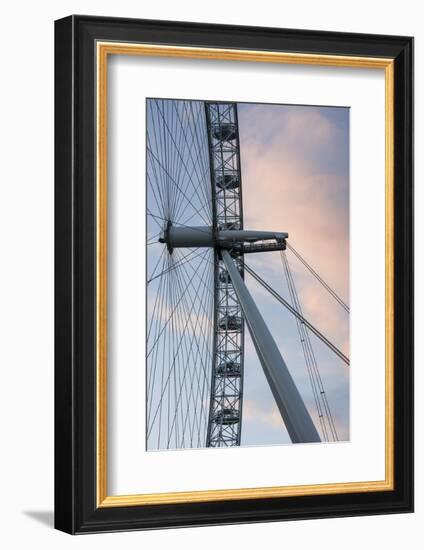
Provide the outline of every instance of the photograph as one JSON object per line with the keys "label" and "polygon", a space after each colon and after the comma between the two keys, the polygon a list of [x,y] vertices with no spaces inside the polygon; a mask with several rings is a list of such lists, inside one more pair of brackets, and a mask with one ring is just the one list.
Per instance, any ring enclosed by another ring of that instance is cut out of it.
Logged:
{"label": "photograph", "polygon": [[[414,510],[413,335],[413,82],[414,38],[380,25],[380,11],[364,28],[363,17],[329,28],[329,11],[320,23],[272,19],[237,25],[238,10],[231,23],[225,10],[220,23],[185,21],[164,13],[162,18],[67,15],[55,21],[55,121],[54,176],[55,184],[54,527],[71,534],[196,527],[299,520],[322,519],[407,513]],[[20,201],[21,207],[33,209],[33,202]]]}
{"label": "photograph", "polygon": [[350,440],[349,279],[349,107],[216,101],[197,99],[146,98],[146,362],[139,369],[145,369],[146,445],[146,451],[300,444],[333,444]]}

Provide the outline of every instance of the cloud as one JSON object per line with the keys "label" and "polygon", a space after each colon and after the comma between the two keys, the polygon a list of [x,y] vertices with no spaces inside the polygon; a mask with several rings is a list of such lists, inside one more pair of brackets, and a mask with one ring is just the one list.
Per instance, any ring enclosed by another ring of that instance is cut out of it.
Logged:
{"label": "cloud", "polygon": [[[289,241],[342,297],[348,302],[349,290],[349,228],[348,205],[348,169],[334,173],[331,161],[324,165],[316,158],[338,156],[337,143],[340,131],[325,115],[322,108],[293,108],[283,107],[279,118],[275,106],[269,115],[265,106],[259,106],[256,113],[255,107],[250,105],[246,119],[240,115],[240,131],[241,135],[244,211],[245,227],[289,232]],[[336,329],[340,322],[337,315],[329,315],[328,303],[322,303],[326,298],[317,288],[304,278],[305,268],[291,255],[291,265],[302,285],[301,292],[306,311],[315,316],[331,331]],[[278,257],[272,266],[268,255],[257,255],[256,264],[262,263],[268,275],[278,268]],[[264,134],[272,136],[267,141],[256,137]],[[245,136],[244,126],[248,120],[250,124]],[[255,128],[255,134],[251,133],[250,127]]]}
{"label": "cloud", "polygon": [[[246,228],[288,232],[290,243],[345,301],[349,302],[348,112],[343,109],[281,106],[246,105],[239,107],[239,116],[243,189],[244,224]],[[305,317],[347,355],[349,347],[349,327],[348,316],[310,274],[291,252],[286,251]],[[288,313],[257,284],[250,277],[246,277],[247,283],[280,349],[312,415],[316,416],[308,375],[295,324]],[[247,346],[246,351],[245,400],[244,433],[250,442],[256,437],[249,430],[255,431],[258,444],[263,434],[262,429],[266,423],[272,431],[281,420],[257,358]],[[348,399],[349,371],[318,339],[310,336],[338,432],[342,439],[347,438],[349,421]],[[247,256],[245,261],[288,300],[288,295],[280,255],[267,253]]]}
{"label": "cloud", "polygon": [[250,400],[245,400],[244,404],[243,415],[243,420],[253,420],[257,422],[261,422],[268,425],[276,427],[282,427],[282,420],[278,409],[274,403],[270,403],[267,407],[263,407],[261,403]]}

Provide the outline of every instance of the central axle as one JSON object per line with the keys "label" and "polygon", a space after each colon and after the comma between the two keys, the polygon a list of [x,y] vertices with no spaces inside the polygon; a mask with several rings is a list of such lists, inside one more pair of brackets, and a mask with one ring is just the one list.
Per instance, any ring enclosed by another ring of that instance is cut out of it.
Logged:
{"label": "central axle", "polygon": [[288,233],[266,231],[250,230],[228,229],[219,230],[215,231],[213,227],[207,226],[188,226],[176,227],[169,221],[166,228],[160,235],[159,242],[166,244],[171,254],[174,248],[193,248],[214,247],[222,249],[227,249],[236,250],[242,253],[257,252],[276,250],[283,250],[287,247],[285,241],[288,237]]}

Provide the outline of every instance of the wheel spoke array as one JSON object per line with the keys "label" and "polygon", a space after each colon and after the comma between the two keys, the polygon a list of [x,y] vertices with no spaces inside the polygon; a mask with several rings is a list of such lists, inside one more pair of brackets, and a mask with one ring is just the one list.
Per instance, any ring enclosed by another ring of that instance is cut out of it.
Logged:
{"label": "wheel spoke array", "polygon": [[146,437],[148,449],[159,449],[201,447],[205,445],[208,421],[211,369],[213,353],[214,283],[213,250],[209,249],[190,249],[170,251],[157,240],[169,222],[177,226],[192,225],[212,225],[213,212],[207,135],[203,102],[153,99],[147,101],[147,244],[147,316]]}

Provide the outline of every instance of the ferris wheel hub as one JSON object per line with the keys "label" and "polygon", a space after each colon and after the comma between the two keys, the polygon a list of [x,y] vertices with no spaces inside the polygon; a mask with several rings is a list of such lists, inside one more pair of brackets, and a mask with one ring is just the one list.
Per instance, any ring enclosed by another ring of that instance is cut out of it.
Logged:
{"label": "ferris wheel hub", "polygon": [[164,229],[161,232],[158,241],[163,244],[166,244],[169,252],[171,255],[173,251],[173,248],[170,243],[170,240],[169,233],[172,226],[172,223],[169,219]]}
{"label": "ferris wheel hub", "polygon": [[170,253],[176,248],[197,248],[214,247],[220,249],[237,250],[242,253],[282,250],[286,248],[286,241],[289,233],[252,230],[230,229],[224,229],[215,231],[212,226],[175,226],[168,220],[166,227],[161,234],[159,242],[166,244]]}

